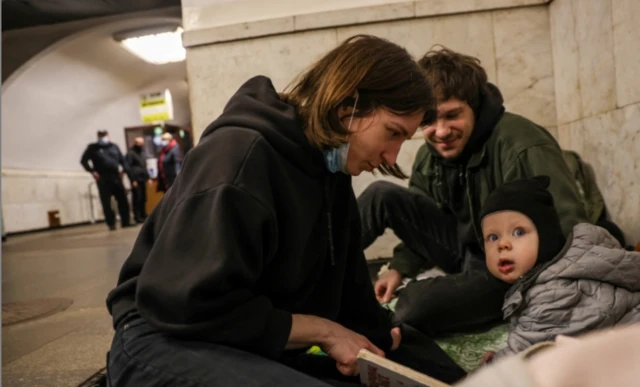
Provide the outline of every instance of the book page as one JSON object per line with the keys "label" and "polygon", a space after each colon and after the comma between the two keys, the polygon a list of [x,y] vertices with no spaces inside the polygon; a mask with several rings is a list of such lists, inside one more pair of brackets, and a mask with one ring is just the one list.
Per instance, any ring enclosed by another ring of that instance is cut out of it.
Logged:
{"label": "book page", "polygon": [[371,387],[450,387],[449,385],[380,356],[374,354],[367,350],[363,349],[358,353],[358,365],[362,384]]}

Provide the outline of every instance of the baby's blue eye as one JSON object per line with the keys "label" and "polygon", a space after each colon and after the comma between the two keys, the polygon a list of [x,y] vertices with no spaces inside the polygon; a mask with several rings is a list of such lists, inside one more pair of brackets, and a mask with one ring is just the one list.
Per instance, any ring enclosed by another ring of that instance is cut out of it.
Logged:
{"label": "baby's blue eye", "polygon": [[521,228],[517,228],[516,230],[515,228],[513,235],[519,237],[525,235],[525,231]]}
{"label": "baby's blue eye", "polygon": [[493,242],[497,241],[498,240],[498,236],[495,234],[490,234],[487,238],[488,241]]}

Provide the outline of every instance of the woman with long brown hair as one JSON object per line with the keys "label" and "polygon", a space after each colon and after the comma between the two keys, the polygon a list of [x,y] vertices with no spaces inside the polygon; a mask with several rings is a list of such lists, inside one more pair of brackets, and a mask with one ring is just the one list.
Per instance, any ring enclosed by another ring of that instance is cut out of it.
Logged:
{"label": "woman with long brown hair", "polygon": [[[277,93],[268,77],[258,76],[247,81],[228,102],[221,116],[205,129],[199,144],[187,154],[177,180],[146,221],[107,301],[116,331],[109,358],[108,375],[113,386],[206,386],[215,385],[244,386],[324,386],[322,379],[354,378],[357,373],[356,354],[364,348],[384,356],[394,353],[402,340],[400,329],[392,327],[388,317],[375,299],[360,241],[360,219],[350,177],[376,168],[383,173],[404,176],[395,163],[401,144],[434,115],[435,100],[421,70],[406,50],[388,41],[370,36],[356,36],[337,46],[297,79],[285,93]],[[329,356],[312,358],[304,353],[310,346],[317,345]],[[446,366],[436,367],[435,372],[459,376],[454,364],[452,374]]]}

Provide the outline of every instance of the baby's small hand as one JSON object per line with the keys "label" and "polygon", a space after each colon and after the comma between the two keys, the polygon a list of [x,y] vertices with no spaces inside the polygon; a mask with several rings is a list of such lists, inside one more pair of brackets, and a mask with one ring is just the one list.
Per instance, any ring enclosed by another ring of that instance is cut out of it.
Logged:
{"label": "baby's small hand", "polygon": [[491,362],[495,354],[496,353],[492,351],[488,351],[482,359],[479,364],[481,366],[482,366]]}
{"label": "baby's small hand", "polygon": [[392,342],[392,346],[391,350],[393,351],[397,349],[401,343],[402,337],[401,331],[399,327],[395,327],[391,330]]}

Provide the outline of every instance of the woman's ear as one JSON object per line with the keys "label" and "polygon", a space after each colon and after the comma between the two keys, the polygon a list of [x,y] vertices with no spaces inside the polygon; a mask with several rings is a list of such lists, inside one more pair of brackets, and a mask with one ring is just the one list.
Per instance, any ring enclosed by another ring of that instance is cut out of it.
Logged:
{"label": "woman's ear", "polygon": [[346,97],[338,107],[338,118],[342,121],[345,117],[349,117],[354,113],[354,109],[358,108],[356,107],[357,103],[359,94],[356,90],[352,96]]}
{"label": "woman's ear", "polygon": [[343,105],[338,106],[338,110],[337,112],[339,120],[344,124],[346,124],[345,120],[348,120],[351,116],[353,112],[353,106]]}

